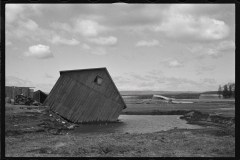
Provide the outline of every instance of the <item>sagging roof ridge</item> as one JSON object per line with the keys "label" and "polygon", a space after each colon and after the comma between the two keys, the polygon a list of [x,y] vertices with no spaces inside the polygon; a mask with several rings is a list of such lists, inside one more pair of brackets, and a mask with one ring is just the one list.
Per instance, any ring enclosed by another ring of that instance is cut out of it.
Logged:
{"label": "sagging roof ridge", "polygon": [[60,71],[60,76],[61,74],[62,73],[73,72],[82,71],[91,70],[95,70],[106,69],[107,71],[106,67],[101,67],[97,68],[92,68],[80,69],[70,70],[66,70]]}

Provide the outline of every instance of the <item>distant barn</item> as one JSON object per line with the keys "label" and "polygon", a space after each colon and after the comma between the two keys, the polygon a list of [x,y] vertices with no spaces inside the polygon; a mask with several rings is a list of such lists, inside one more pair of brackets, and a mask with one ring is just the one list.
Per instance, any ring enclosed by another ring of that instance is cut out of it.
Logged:
{"label": "distant barn", "polygon": [[50,106],[50,109],[65,118],[75,123],[115,121],[117,120],[122,110],[126,108],[126,105],[121,96],[111,77],[106,68],[96,68],[92,69],[72,70],[64,71],[60,71],[60,76],[56,83],[49,94],[43,105]]}
{"label": "distant barn", "polygon": [[201,94],[199,97],[199,99],[222,99],[223,97],[220,93],[220,97],[219,94]]}
{"label": "distant barn", "polygon": [[33,95],[33,99],[37,101],[38,102],[43,103],[47,97],[48,95],[40,90],[36,91],[35,91]]}

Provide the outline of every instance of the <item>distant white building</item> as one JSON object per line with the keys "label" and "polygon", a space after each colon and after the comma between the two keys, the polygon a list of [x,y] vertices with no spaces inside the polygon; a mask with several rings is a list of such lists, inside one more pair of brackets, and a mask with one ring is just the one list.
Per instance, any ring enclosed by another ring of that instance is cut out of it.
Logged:
{"label": "distant white building", "polygon": [[164,96],[158,95],[153,95],[152,99],[161,100],[165,100],[170,101],[168,100],[173,100],[175,98],[169,98]]}
{"label": "distant white building", "polygon": [[199,97],[199,99],[221,99],[224,97],[220,94],[221,95],[217,94],[201,94]]}
{"label": "distant white building", "polygon": [[152,99],[155,100],[162,100],[163,102],[172,103],[178,103],[176,104],[181,103],[194,103],[190,101],[188,101],[184,100],[186,101],[179,100],[181,99],[176,100],[175,98],[171,98],[159,95],[153,95]]}

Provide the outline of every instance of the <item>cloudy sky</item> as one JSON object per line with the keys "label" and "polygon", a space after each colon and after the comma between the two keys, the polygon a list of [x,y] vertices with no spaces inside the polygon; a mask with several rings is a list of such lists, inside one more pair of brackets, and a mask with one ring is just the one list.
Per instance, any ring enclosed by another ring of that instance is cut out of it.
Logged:
{"label": "cloudy sky", "polygon": [[59,77],[59,71],[64,70],[106,67],[119,90],[123,91],[130,90],[183,91],[200,91],[217,90],[219,85],[225,84],[229,82],[235,82],[235,4],[129,4],[118,3],[114,4],[11,4],[6,4],[6,42],[6,85],[15,86],[25,86],[36,87],[35,90],[40,89],[49,93],[53,86]]}

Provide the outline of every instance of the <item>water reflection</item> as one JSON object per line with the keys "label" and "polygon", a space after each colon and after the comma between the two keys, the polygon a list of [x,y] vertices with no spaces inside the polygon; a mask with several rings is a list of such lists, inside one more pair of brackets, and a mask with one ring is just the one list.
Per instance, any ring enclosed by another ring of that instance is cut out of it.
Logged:
{"label": "water reflection", "polygon": [[202,126],[196,125],[187,124],[185,120],[183,120],[179,119],[180,115],[120,115],[119,118],[119,122],[114,123],[100,124],[81,125],[73,131],[76,133],[90,133],[94,132],[107,133],[121,132],[126,133],[124,132],[133,133],[148,133],[160,131],[164,131],[175,128],[183,128],[194,129],[203,128]]}

